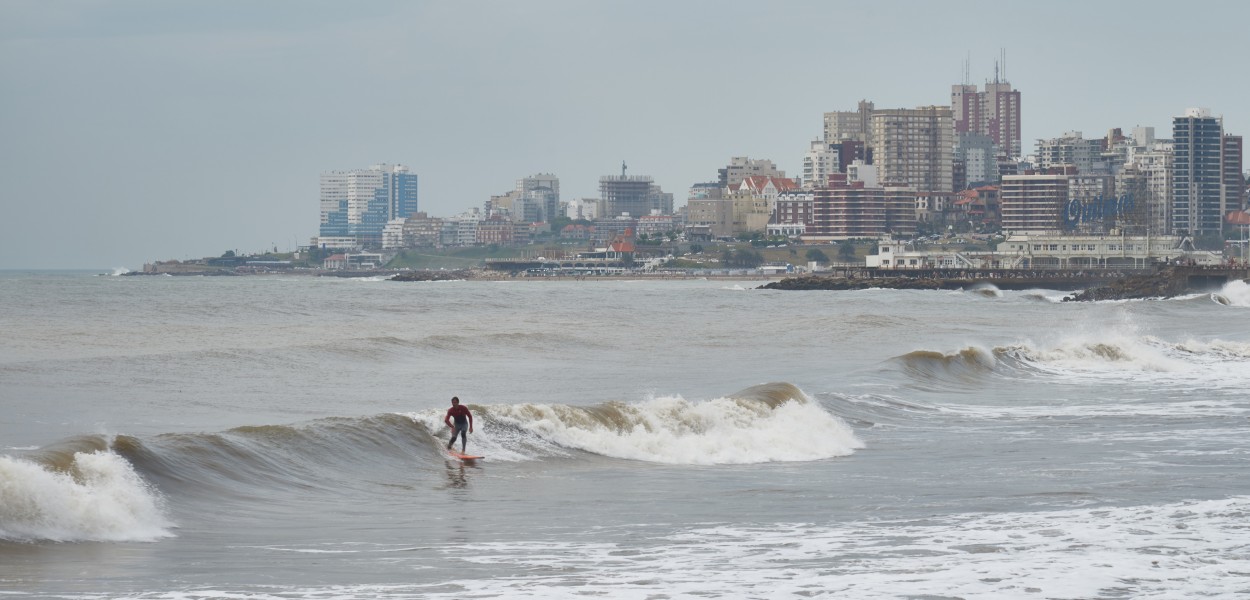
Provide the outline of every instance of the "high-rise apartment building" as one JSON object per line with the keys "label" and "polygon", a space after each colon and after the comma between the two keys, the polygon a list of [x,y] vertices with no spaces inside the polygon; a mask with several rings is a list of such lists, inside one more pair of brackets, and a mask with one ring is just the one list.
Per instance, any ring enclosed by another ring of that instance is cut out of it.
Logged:
{"label": "high-rise apartment building", "polygon": [[1133,209],[1127,217],[1126,224],[1142,226],[1146,233],[1165,235],[1171,231],[1172,187],[1171,181],[1172,175],[1173,149],[1170,141],[1154,141],[1152,135],[1148,138],[1136,138],[1135,144],[1150,140],[1147,145],[1133,149],[1130,159],[1116,177],[1116,193],[1127,198]]}
{"label": "high-rise apartment building", "polygon": [[[965,185],[969,187],[997,184],[999,180],[997,156],[999,156],[999,148],[989,136],[982,134],[970,132],[956,133],[956,144],[954,159],[963,165]],[[955,186],[960,188],[965,186]]]}
{"label": "high-rise apartment building", "polygon": [[845,141],[857,141],[865,144],[869,143],[871,117],[874,110],[874,103],[866,100],[861,100],[856,111],[837,111],[824,113],[824,140],[827,146],[832,146]]}
{"label": "high-rise apartment building", "polygon": [[802,188],[809,189],[825,185],[828,180],[828,176],[834,173],[840,172],[840,145],[832,147],[820,140],[815,140],[810,143],[810,148],[803,158]]}
{"label": "high-rise apartment building", "polygon": [[1001,184],[1000,197],[1002,228],[1006,233],[1036,231],[1058,232],[1063,229],[1063,218],[1069,197],[1069,174],[1027,174],[1003,176]]}
{"label": "high-rise apartment building", "polygon": [[1242,172],[1244,156],[1244,145],[1242,136],[1236,136],[1225,133],[1221,149],[1222,175],[1225,199],[1225,213],[1244,208],[1247,200],[1245,180]]}
{"label": "high-rise apartment building", "polygon": [[914,109],[873,110],[870,128],[873,163],[877,168],[881,181],[888,185],[900,185],[911,186],[920,191],[953,192],[953,145],[952,108],[943,106],[927,106]]}
{"label": "high-rise apartment building", "polygon": [[977,85],[963,84],[952,86],[952,101],[953,119],[956,134],[975,133],[990,137],[1003,155],[1018,158],[1021,154],[1021,113],[1020,92],[1012,88],[1009,82],[1001,80],[996,77],[994,82],[985,84],[984,91],[978,91]]}
{"label": "high-rise apartment building", "polygon": [[407,218],[418,211],[418,176],[401,165],[378,164],[366,169],[322,173],[320,179],[320,237],[355,238],[359,245],[376,248],[382,244],[383,230],[389,221]]}
{"label": "high-rise apartment building", "polygon": [[1073,165],[1079,174],[1108,174],[1110,170],[1103,157],[1106,144],[1104,139],[1084,139],[1081,131],[1070,131],[1057,138],[1041,139],[1037,140],[1037,169],[1048,170]]}
{"label": "high-rise apartment building", "polygon": [[1215,117],[1206,108],[1192,108],[1173,119],[1173,126],[1172,229],[1173,234],[1201,235],[1222,233],[1225,214],[1230,210],[1225,191],[1223,160],[1224,144],[1221,118]]}
{"label": "high-rise apartment building", "polygon": [[559,178],[552,174],[537,174],[517,180],[516,191],[527,205],[536,206],[538,210],[537,217],[531,221],[539,221],[550,222],[554,217],[559,216],[560,196],[560,185]]}

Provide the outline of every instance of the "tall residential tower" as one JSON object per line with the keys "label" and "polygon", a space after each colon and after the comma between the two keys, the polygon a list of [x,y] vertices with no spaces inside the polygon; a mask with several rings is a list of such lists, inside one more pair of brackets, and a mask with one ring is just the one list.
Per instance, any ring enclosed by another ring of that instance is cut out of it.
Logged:
{"label": "tall residential tower", "polygon": [[418,176],[401,165],[378,164],[366,169],[322,173],[320,179],[320,238],[354,238],[356,244],[368,247],[381,246],[383,229],[389,221],[407,218],[418,211]]}
{"label": "tall residential tower", "polygon": [[999,65],[996,64],[994,81],[986,83],[983,91],[978,91],[977,85],[966,83],[952,86],[951,103],[954,115],[955,134],[972,133],[988,136],[998,148],[1001,155],[1012,157],[1021,157],[1021,95],[1005,78],[1000,78]]}
{"label": "tall residential tower", "polygon": [[1221,233],[1225,214],[1234,208],[1230,202],[1225,189],[1223,156],[1224,142],[1222,119],[1214,116],[1206,108],[1189,108],[1184,114],[1173,118],[1172,230],[1174,234],[1200,235]]}

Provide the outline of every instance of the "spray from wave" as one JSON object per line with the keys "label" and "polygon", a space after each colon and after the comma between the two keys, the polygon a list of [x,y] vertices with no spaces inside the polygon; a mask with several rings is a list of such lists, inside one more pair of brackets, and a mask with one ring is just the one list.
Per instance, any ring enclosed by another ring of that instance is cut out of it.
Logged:
{"label": "spray from wave", "polygon": [[1218,292],[1210,294],[1210,298],[1217,303],[1229,306],[1244,307],[1250,307],[1250,284],[1245,281],[1235,280],[1224,285],[1222,289]]}
{"label": "spray from wave", "polygon": [[162,497],[138,475],[127,461],[117,454],[104,450],[70,453],[62,471],[55,464],[0,456],[0,539],[15,541],[151,541],[172,535],[168,529],[173,526],[164,514]]}

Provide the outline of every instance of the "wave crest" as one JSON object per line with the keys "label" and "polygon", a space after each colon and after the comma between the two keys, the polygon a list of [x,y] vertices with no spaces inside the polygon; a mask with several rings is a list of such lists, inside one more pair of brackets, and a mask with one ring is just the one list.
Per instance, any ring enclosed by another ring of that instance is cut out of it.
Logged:
{"label": "wave crest", "polygon": [[164,514],[162,497],[136,473],[129,463],[117,454],[105,451],[75,452],[63,470],[33,461],[0,456],[0,539],[16,541],[151,541],[172,535],[168,529],[173,526]]}

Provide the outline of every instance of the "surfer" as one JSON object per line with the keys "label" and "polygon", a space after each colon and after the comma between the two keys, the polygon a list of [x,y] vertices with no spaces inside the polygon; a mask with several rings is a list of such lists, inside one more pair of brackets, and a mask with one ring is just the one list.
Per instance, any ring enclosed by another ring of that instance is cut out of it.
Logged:
{"label": "surfer", "polygon": [[462,444],[461,454],[465,452],[467,444],[467,433],[473,433],[473,416],[467,407],[460,405],[459,397],[453,397],[451,400],[452,407],[447,411],[444,421],[447,426],[453,428],[453,431],[447,447],[448,450],[452,449],[458,434],[461,440]]}

